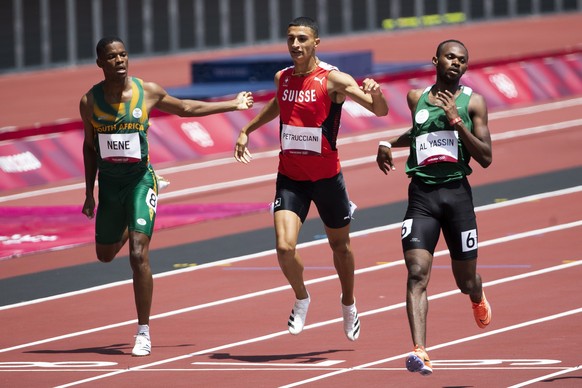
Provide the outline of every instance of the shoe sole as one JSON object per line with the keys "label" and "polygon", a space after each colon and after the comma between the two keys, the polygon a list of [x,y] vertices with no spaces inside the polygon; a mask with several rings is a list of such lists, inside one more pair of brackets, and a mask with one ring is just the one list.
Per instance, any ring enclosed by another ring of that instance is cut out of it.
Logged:
{"label": "shoe sole", "polygon": [[132,352],[132,357],[145,357],[150,356],[151,353],[141,355],[137,354],[133,354]]}

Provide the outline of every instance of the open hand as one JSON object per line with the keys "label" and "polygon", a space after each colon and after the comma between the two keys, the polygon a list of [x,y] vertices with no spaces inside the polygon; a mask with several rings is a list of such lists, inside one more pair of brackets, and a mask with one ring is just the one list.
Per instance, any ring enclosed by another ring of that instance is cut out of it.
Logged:
{"label": "open hand", "polygon": [[252,93],[250,92],[243,91],[238,94],[236,98],[237,104],[237,110],[246,110],[252,107],[254,102]]}

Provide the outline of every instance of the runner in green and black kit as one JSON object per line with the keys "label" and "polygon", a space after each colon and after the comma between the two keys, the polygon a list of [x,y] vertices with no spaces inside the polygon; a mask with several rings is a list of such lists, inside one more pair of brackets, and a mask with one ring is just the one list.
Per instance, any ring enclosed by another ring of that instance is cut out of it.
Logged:
{"label": "runner in green and black kit", "polygon": [[151,352],[151,342],[149,332],[149,319],[152,301],[153,281],[149,260],[149,244],[153,233],[157,206],[158,180],[150,163],[147,136],[149,112],[155,107],[164,112],[181,116],[201,116],[230,111],[247,109],[254,104],[251,92],[240,92],[235,99],[216,102],[208,102],[192,100],[181,100],[171,96],[159,85],[128,76],[128,54],[122,41],[116,37],[102,38],[97,45],[97,65],[103,70],[104,80],[91,88],[80,100],[80,113],[84,128],[83,154],[85,171],[86,196],[82,211],[89,219],[95,216],[94,190],[96,177],[99,171],[99,201],[97,213],[95,238],[97,258],[104,263],[112,261],[125,243],[129,240],[129,259],[133,273],[135,303],[138,317],[138,327],[135,344],[132,351],[132,356],[148,356]]}
{"label": "runner in green and black kit", "polygon": [[464,44],[456,40],[448,40],[440,43],[432,62],[436,69],[436,83],[425,89],[414,89],[409,92],[407,98],[413,121],[412,128],[401,135],[379,143],[377,160],[378,166],[385,174],[394,169],[391,147],[409,147],[410,151],[405,170],[410,179],[408,205],[401,231],[403,252],[408,271],[407,284],[407,311],[414,348],[413,352],[407,356],[406,365],[409,371],[428,375],[432,373],[432,366],[425,350],[428,303],[427,290],[435,248],[442,230],[450,252],[453,273],[457,285],[462,293],[469,295],[473,308],[474,317],[479,327],[484,328],[491,322],[491,309],[483,291],[481,276],[476,272],[478,247],[477,228],[471,189],[467,176],[473,171],[468,164],[473,157],[484,169],[492,163],[491,139],[488,127],[487,108],[484,98],[467,87],[460,85],[460,80],[468,66],[468,52]]}

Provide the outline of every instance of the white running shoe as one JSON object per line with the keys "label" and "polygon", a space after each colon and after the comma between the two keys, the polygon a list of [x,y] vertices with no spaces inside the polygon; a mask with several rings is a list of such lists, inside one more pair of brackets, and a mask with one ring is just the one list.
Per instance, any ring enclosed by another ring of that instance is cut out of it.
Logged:
{"label": "white running shoe", "polygon": [[288,322],[288,331],[293,335],[297,335],[302,332],[305,324],[308,309],[310,302],[310,297],[308,293],[308,298],[300,300],[296,300],[290,315]]}
{"label": "white running shoe", "polygon": [[356,341],[360,334],[360,323],[357,312],[355,301],[354,300],[354,304],[350,306],[346,306],[341,303],[342,309],[342,314],[343,318],[344,330],[347,338],[351,341]]}
{"label": "white running shoe", "polygon": [[144,333],[138,333],[135,337],[135,344],[132,350],[132,356],[138,357],[149,356],[151,353],[151,340],[148,334]]}
{"label": "white running shoe", "polygon": [[161,191],[170,185],[170,181],[169,181],[165,178],[162,176],[156,174],[156,176],[158,187],[158,191]]}

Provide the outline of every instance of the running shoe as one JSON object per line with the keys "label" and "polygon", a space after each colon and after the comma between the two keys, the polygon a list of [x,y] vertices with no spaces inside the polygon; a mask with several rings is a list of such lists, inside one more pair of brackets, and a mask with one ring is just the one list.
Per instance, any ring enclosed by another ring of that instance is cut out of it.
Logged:
{"label": "running shoe", "polygon": [[288,331],[293,335],[297,335],[302,332],[305,324],[308,309],[310,302],[310,295],[305,299],[300,300],[298,299],[296,300],[291,312],[288,322]]}
{"label": "running shoe", "polygon": [[138,357],[149,356],[151,353],[151,341],[149,335],[145,333],[138,333],[135,337],[135,344],[132,351],[132,356]]}
{"label": "running shoe", "polygon": [[417,372],[424,376],[432,375],[432,366],[429,358],[423,346],[416,345],[412,353],[409,354],[406,359],[406,367],[408,371],[413,372]]}
{"label": "running shoe", "polygon": [[472,303],[473,312],[475,320],[477,324],[480,328],[484,328],[491,323],[492,311],[490,305],[485,296],[484,290],[482,294],[482,299],[480,303]]}
{"label": "running shoe", "polygon": [[358,316],[355,301],[354,304],[350,306],[346,306],[342,304],[342,310],[344,329],[347,338],[351,341],[357,340],[360,334],[360,322]]}
{"label": "running shoe", "polygon": [[165,178],[162,176],[156,174],[156,176],[158,187],[158,191],[161,191],[170,185],[170,181],[169,181]]}

